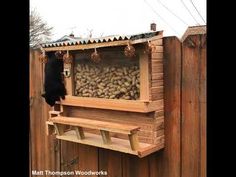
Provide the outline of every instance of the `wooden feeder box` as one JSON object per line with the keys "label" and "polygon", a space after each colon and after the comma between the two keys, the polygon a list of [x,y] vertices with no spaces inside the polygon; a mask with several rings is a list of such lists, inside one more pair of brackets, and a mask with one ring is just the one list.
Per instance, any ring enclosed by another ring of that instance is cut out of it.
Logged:
{"label": "wooden feeder box", "polygon": [[[48,128],[47,133],[49,134],[56,133],[57,139],[118,151],[143,157],[164,148],[164,107],[163,92],[164,88],[163,81],[163,31],[157,31],[153,32],[127,36],[112,36],[93,39],[79,39],[76,41],[69,41],[50,43],[42,45],[46,53],[52,51],[60,51],[69,52],[73,57],[72,63],[64,63],[64,79],[67,92],[66,98],[57,103],[49,113],[49,119],[46,123]],[[131,57],[125,56],[124,49],[130,44],[135,50],[135,55]],[[90,58],[95,49],[100,58],[95,62]]]}

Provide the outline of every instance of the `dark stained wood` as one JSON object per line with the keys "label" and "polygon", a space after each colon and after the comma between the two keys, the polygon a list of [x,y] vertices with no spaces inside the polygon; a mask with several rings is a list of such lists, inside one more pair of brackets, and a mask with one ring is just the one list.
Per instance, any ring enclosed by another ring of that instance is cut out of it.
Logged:
{"label": "dark stained wood", "polygon": [[158,170],[157,171],[158,177],[180,177],[180,159],[181,161],[180,152],[180,132],[181,128],[180,123],[180,118],[181,82],[181,44],[179,40],[175,37],[169,37],[163,39],[164,47],[164,86],[165,84],[164,91],[164,102],[165,108],[164,112],[165,116],[164,125],[165,143],[165,147],[163,151],[159,152],[159,154],[151,158],[155,159],[156,165]]}
{"label": "dark stained wood", "polygon": [[[84,145],[80,144],[77,151],[77,155],[79,156],[79,161],[78,165],[77,170],[86,171],[90,171],[88,170],[95,171],[100,171],[98,170],[99,165],[98,152],[98,148],[91,146]],[[97,177],[97,175],[93,175],[90,177]]]}
{"label": "dark stained wood", "polygon": [[164,168],[161,166],[160,159],[162,155],[163,157],[163,150],[159,151],[150,155],[151,156],[148,156],[149,167],[149,171],[150,173],[149,177],[162,177],[162,174],[159,172],[161,172],[161,168]]}
{"label": "dark stained wood", "polygon": [[[31,170],[33,170],[37,168],[37,164],[38,160],[36,154],[36,133],[34,130],[35,125],[35,121],[36,113],[35,104],[33,104],[35,100],[35,83],[33,79],[34,78],[35,78],[36,73],[35,66],[36,68],[35,59],[35,55],[33,51],[30,51],[30,87],[30,135],[29,139],[30,138],[29,142],[30,142],[30,159],[31,165],[30,163]],[[31,173],[30,171],[30,175],[31,177]]]}
{"label": "dark stained wood", "polygon": [[[201,51],[200,39],[200,35],[196,35],[187,37],[183,43],[183,59],[182,82],[182,145],[182,177],[187,177],[191,176],[194,177],[205,176],[205,167],[201,168],[205,163],[205,146],[206,148],[205,139],[205,133],[206,109],[205,111],[206,103],[206,98],[205,71],[205,67],[206,63],[204,54]],[[195,47],[190,47],[187,42],[191,40],[196,44]]]}
{"label": "dark stained wood", "polygon": [[206,65],[207,61],[206,54],[206,42],[205,44],[206,39],[206,35],[200,35],[201,44],[200,53],[199,64],[201,69],[200,76],[200,83],[199,87],[200,91],[200,129],[201,127],[200,134],[201,132],[200,139],[200,147],[201,151],[200,158],[201,159],[200,164],[201,162],[200,169],[200,175],[201,177],[205,177],[207,176],[206,171],[206,118],[207,120],[206,115],[207,115],[206,110],[206,104],[207,102],[206,97],[207,99],[206,90]]}
{"label": "dark stained wood", "polygon": [[56,139],[55,135],[49,135],[51,136],[47,137],[49,140],[48,146],[46,147],[48,150],[49,151],[47,155],[48,155],[48,165],[47,169],[51,170],[60,171],[61,166],[60,161],[61,156],[60,155],[61,144],[60,140]]}
{"label": "dark stained wood", "polygon": [[[60,149],[61,155],[61,171],[71,171],[78,170],[80,164],[79,163],[79,159],[80,157],[78,152],[79,146],[78,144],[70,142],[65,141],[61,141],[61,151]],[[74,175],[73,177],[77,176],[78,175]]]}
{"label": "dark stained wood", "polygon": [[112,177],[122,177],[122,153],[114,151],[103,149],[99,149],[99,171],[107,171],[107,176]]}
{"label": "dark stained wood", "polygon": [[149,168],[148,157],[141,158],[141,159],[137,157],[131,155],[127,155],[123,154],[122,161],[123,177],[149,177]]}

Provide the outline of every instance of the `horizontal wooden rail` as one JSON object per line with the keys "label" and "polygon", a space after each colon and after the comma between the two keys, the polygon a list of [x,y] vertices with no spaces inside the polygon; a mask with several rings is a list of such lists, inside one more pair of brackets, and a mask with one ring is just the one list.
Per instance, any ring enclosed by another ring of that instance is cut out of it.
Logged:
{"label": "horizontal wooden rail", "polygon": [[81,127],[95,129],[99,130],[108,131],[116,133],[131,134],[137,132],[140,128],[141,127],[131,125],[127,125],[116,123],[102,121],[86,119],[82,118],[65,117],[61,116],[57,116],[50,119],[53,123],[59,124],[63,124],[68,125]]}
{"label": "horizontal wooden rail", "polygon": [[60,102],[57,102],[58,104],[70,106],[86,107],[91,108],[105,109],[114,110],[126,111],[133,112],[140,112],[144,113],[151,112],[163,109],[163,99],[154,101],[138,100],[119,100],[99,98],[90,98],[84,97],[70,96],[66,96],[65,100],[61,100]]}

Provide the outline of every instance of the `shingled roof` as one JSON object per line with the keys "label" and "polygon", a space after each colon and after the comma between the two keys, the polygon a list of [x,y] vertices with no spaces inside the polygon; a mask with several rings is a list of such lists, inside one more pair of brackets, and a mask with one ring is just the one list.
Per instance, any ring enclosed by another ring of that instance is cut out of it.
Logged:
{"label": "shingled roof", "polygon": [[140,39],[149,38],[157,35],[161,33],[163,31],[156,31],[154,32],[153,31],[149,32],[143,33],[131,35],[114,35],[97,38],[80,38],[67,36],[63,36],[63,37],[56,41],[45,43],[40,45],[44,48],[47,47],[54,47],[65,46],[82,45],[86,44],[103,43],[116,41],[131,40],[136,40]]}

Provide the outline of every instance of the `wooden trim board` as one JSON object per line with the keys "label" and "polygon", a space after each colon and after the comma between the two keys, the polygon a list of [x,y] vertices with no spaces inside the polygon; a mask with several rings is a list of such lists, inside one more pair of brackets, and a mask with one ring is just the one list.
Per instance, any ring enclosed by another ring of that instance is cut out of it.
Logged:
{"label": "wooden trim board", "polygon": [[161,143],[156,145],[144,143],[139,143],[140,148],[139,149],[139,150],[134,151],[130,149],[130,144],[128,140],[121,139],[112,137],[111,136],[112,144],[103,144],[103,141],[101,136],[96,134],[88,133],[86,131],[85,135],[86,139],[81,140],[77,139],[75,132],[75,131],[70,130],[72,131],[65,132],[63,135],[59,136],[57,134],[56,138],[62,140],[78,143],[103,148],[121,152],[130,154],[135,155],[141,158],[146,156],[154,152],[163,148],[164,147],[164,143]]}
{"label": "wooden trim board", "polygon": [[66,96],[65,100],[61,100],[60,104],[64,105],[73,106],[85,107],[92,108],[104,109],[115,110],[127,111],[134,112],[140,112],[145,113],[154,111],[158,110],[163,109],[163,100],[152,101],[140,100],[117,100],[111,99],[95,98],[91,98],[72,96]]}
{"label": "wooden trim board", "polygon": [[150,76],[149,71],[150,73],[149,67],[148,54],[144,54],[143,52],[140,52],[139,57],[140,57],[139,59],[140,75],[140,100],[145,100],[149,101],[150,91]]}
{"label": "wooden trim board", "polygon": [[118,133],[131,134],[134,132],[138,131],[140,128],[141,127],[130,125],[125,125],[118,123],[109,122],[105,121],[94,120],[81,118],[75,117],[67,117],[60,116],[49,119],[54,123],[52,124],[62,124],[76,126],[86,128],[88,128],[100,130],[114,132]]}

